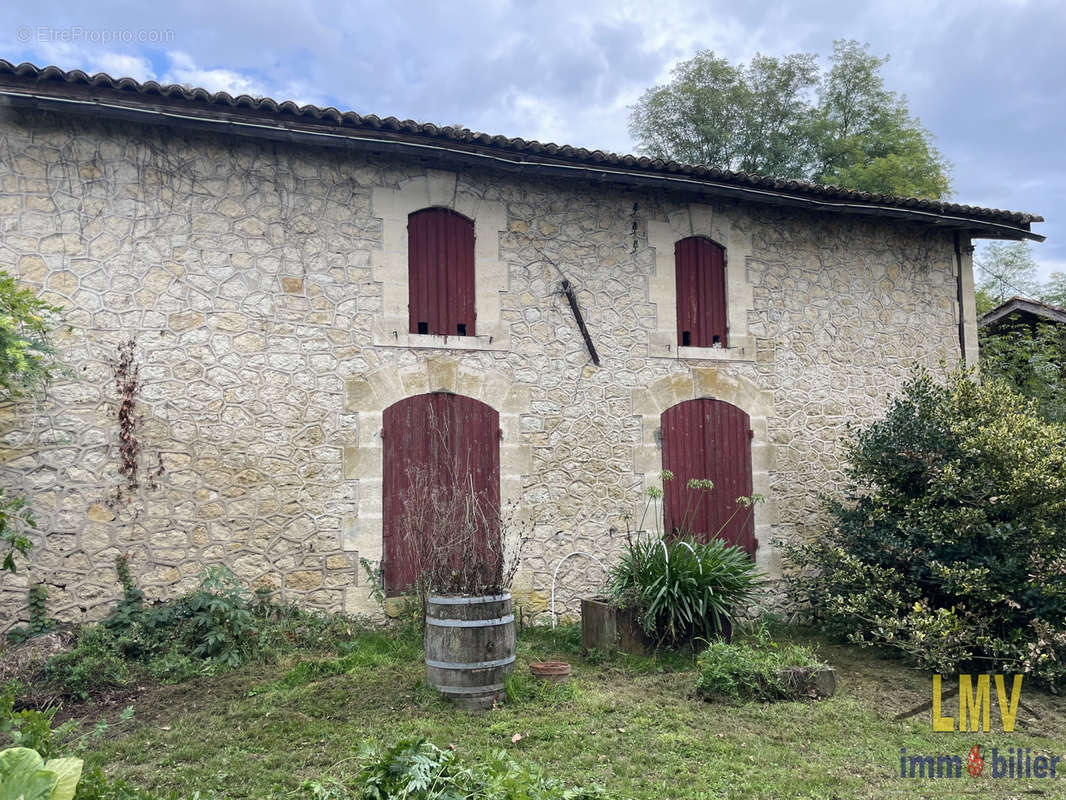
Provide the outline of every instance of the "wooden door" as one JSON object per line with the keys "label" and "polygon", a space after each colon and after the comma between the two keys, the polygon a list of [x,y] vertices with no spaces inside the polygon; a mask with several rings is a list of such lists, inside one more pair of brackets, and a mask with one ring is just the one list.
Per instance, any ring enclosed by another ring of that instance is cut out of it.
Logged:
{"label": "wooden door", "polygon": [[486,512],[488,529],[477,532],[487,542],[500,535],[496,521],[500,505],[499,417],[495,410],[478,400],[460,395],[440,392],[413,396],[397,402],[385,410],[383,417],[383,571],[386,594],[391,595],[403,594],[419,578],[404,514],[413,500],[413,495],[435,490],[470,493]]}
{"label": "wooden door", "polygon": [[[754,554],[756,545],[752,509],[739,508],[735,499],[752,495],[750,419],[744,411],[724,401],[702,398],[679,403],[661,414],[663,468],[672,472],[675,477],[664,485],[664,525],[668,534],[681,530],[702,541],[709,541],[720,529],[722,538],[745,549],[750,554]],[[714,485],[713,491],[688,489],[689,479],[710,479]]]}

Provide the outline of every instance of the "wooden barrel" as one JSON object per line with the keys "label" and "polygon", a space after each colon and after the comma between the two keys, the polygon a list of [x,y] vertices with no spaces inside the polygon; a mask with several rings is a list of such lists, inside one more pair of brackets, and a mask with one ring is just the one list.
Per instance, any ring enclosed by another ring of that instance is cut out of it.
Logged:
{"label": "wooden barrel", "polygon": [[489,709],[503,693],[506,676],[512,671],[515,659],[515,629],[510,592],[504,594],[473,597],[429,595],[424,640],[427,681],[461,708],[473,710]]}

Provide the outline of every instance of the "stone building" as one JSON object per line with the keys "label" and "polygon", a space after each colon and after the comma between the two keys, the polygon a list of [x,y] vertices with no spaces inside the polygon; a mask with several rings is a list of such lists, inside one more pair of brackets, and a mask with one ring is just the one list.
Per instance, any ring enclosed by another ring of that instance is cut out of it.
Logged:
{"label": "stone building", "polygon": [[[779,575],[779,538],[818,534],[820,494],[840,484],[839,438],[847,421],[873,418],[916,364],[938,371],[977,356],[970,242],[974,237],[1033,238],[1034,215],[869,194],[337,111],[0,62],[0,266],[63,307],[71,330],[60,337],[61,358],[72,368],[43,401],[5,414],[0,485],[28,492],[40,523],[30,565],[0,582],[0,629],[24,617],[27,581],[47,583],[50,614],[65,619],[100,617],[118,594],[112,561],[125,552],[149,597],[169,596],[195,585],[203,565],[224,562],[249,583],[273,587],[287,600],[348,612],[373,612],[372,583],[359,562],[380,563],[388,524],[389,416],[441,391],[467,400],[497,431],[498,474],[486,479],[534,525],[514,588],[531,609],[544,609],[555,565],[571,551],[591,552],[607,562],[619,551],[628,513],[640,514],[644,487],[657,484],[667,448],[766,498],[742,532],[760,567]],[[141,447],[133,466],[119,448],[117,370],[122,345],[131,341],[137,412],[129,430]],[[601,576],[593,561],[574,557],[558,572],[560,609]],[[411,277],[436,259],[461,276],[415,287]],[[714,415],[736,435],[728,459],[704,423]],[[433,307],[434,292],[448,292],[446,307]]]}

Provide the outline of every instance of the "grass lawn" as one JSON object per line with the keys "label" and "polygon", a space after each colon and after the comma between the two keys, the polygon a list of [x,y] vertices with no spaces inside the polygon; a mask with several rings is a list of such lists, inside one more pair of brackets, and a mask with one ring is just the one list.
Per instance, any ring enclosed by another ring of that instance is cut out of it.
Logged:
{"label": "grass lawn", "polygon": [[[461,756],[479,757],[499,749],[536,764],[569,783],[602,783],[610,797],[656,798],[955,798],[1066,797],[1066,761],[1056,780],[991,779],[991,759],[976,780],[965,772],[966,756],[975,743],[987,759],[992,749],[1031,748],[1034,754],[1063,756],[1066,749],[1066,708],[1061,700],[1024,685],[1016,732],[1001,733],[994,685],[991,733],[933,733],[929,711],[898,723],[892,717],[931,699],[931,676],[865,651],[806,639],[838,670],[839,694],[822,702],[732,705],[702,702],[693,695],[694,663],[681,659],[663,661],[625,657],[591,663],[578,655],[573,627],[557,632],[529,628],[520,635],[516,700],[481,716],[455,711],[425,686],[418,645],[379,634],[365,634],[343,662],[251,667],[174,686],[148,687],[136,696],[134,721],[114,728],[87,757],[135,785],[188,796],[199,790],[233,798],[296,797],[301,780],[350,776],[356,769],[356,750],[365,739],[387,746],[403,738],[427,738],[442,747],[453,745]],[[900,748],[913,755],[960,755],[964,766],[962,779],[900,778]],[[529,661],[555,657],[572,662],[572,690],[541,692],[524,678]],[[113,708],[87,707],[87,716],[114,719],[125,700]],[[945,700],[944,714],[957,716],[957,699]]]}

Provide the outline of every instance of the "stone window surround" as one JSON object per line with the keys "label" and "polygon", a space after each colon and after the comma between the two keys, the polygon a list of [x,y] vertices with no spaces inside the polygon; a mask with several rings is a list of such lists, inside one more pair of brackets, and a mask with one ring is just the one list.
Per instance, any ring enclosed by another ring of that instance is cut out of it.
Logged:
{"label": "stone window surround", "polygon": [[[340,547],[375,566],[380,564],[383,548],[383,503],[382,488],[383,466],[382,427],[384,410],[396,402],[411,396],[436,391],[446,391],[475,398],[498,411],[502,437],[500,443],[500,489],[501,505],[513,504],[519,520],[527,516],[527,508],[521,503],[523,478],[532,474],[532,446],[522,442],[519,419],[521,414],[529,413],[531,389],[500,372],[464,365],[457,356],[442,355],[419,360],[415,365],[383,368],[364,376],[349,378],[345,383],[345,411],[357,415],[358,435],[347,442],[343,449],[343,473],[345,481],[357,483],[357,512],[344,517]],[[361,574],[356,585],[345,589],[345,609],[350,613],[375,613],[377,607],[367,599],[368,589]],[[528,582],[530,575],[520,572],[514,579],[518,586]]]}
{"label": "stone window surround", "polygon": [[[510,349],[510,329],[501,319],[500,296],[508,287],[508,269],[500,254],[500,234],[506,232],[507,214],[503,202],[487,200],[460,187],[457,172],[429,169],[424,174],[403,181],[398,188],[374,187],[371,194],[371,213],[382,222],[381,248],[371,252],[372,280],[382,285],[383,312],[374,321],[372,328],[373,345],[387,347],[506,351]],[[476,335],[464,337],[409,333],[408,218],[411,213],[430,207],[447,208],[475,221],[475,289]]]}
{"label": "stone window surround", "polygon": [[[648,280],[649,301],[656,306],[656,325],[650,335],[649,356],[653,358],[688,359],[702,359],[720,361],[755,361],[755,339],[748,331],[748,312],[753,309],[753,288],[747,277],[746,260],[752,251],[750,236],[735,226],[731,217],[706,204],[690,203],[681,209],[669,215],[665,221],[649,220],[647,224],[648,243],[655,251],[654,273]],[[710,239],[725,249],[726,310],[729,346],[725,348],[695,347],[681,347],[677,340],[675,243],[691,236],[702,236]]]}
{"label": "stone window surround", "polygon": [[[727,365],[722,367],[693,368],[687,373],[668,376],[658,379],[645,388],[633,388],[632,393],[632,412],[642,419],[642,443],[634,448],[634,472],[643,476],[644,488],[660,485],[659,474],[663,470],[660,425],[661,413],[682,401],[705,397],[724,401],[738,407],[748,414],[753,435],[751,442],[752,492],[764,496],[765,501],[755,506],[754,521],[757,546],[755,558],[758,567],[775,578],[780,572],[780,554],[773,549],[774,528],[779,522],[779,511],[770,493],[770,473],[775,469],[776,451],[768,436],[768,420],[773,417],[773,392],[759,389],[751,380],[733,373]],[[644,509],[642,505],[634,511],[634,519],[640,519]]]}

